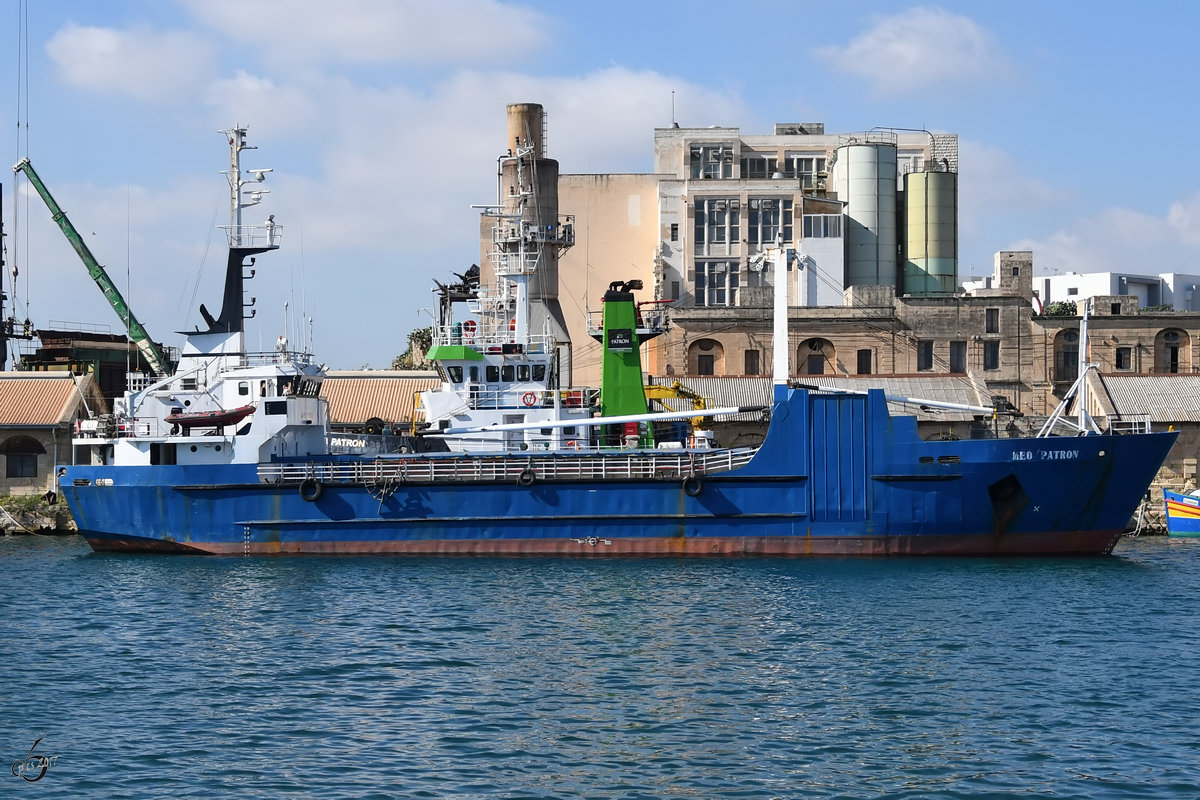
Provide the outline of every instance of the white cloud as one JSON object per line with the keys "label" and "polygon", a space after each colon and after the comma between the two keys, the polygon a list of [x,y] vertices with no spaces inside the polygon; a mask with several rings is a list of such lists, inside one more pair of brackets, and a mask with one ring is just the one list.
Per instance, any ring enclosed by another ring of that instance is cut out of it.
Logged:
{"label": "white cloud", "polygon": [[867,79],[878,93],[913,93],[995,77],[1009,68],[988,34],[968,17],[929,7],[916,7],[878,21],[874,26],[844,47],[827,47],[818,54],[845,72]]}
{"label": "white cloud", "polygon": [[549,41],[551,28],[545,16],[530,9],[491,0],[441,0],[429,3],[412,0],[273,0],[183,0],[194,19],[258,51],[272,62],[368,64],[416,63],[429,64],[478,65],[516,62]]}
{"label": "white cloud", "polygon": [[212,108],[215,123],[223,128],[236,121],[253,120],[255,137],[274,138],[306,129],[320,121],[321,115],[309,90],[297,84],[280,85],[270,78],[253,75],[239,69],[233,77],[215,80],[209,83],[203,92],[205,102]]}
{"label": "white cloud", "polygon": [[1197,241],[1187,242],[1174,227],[1174,222],[1126,208],[1110,208],[1092,216],[1078,219],[1061,229],[1043,237],[1022,239],[1013,243],[1012,248],[1033,250],[1036,274],[1058,274],[1068,272],[1122,271],[1149,274],[1168,272],[1193,272]]}
{"label": "white cloud", "polygon": [[215,46],[205,38],[189,32],[172,31],[158,32],[142,27],[125,30],[80,26],[68,23],[47,42],[46,50],[64,82],[77,88],[127,94],[144,101],[174,98],[183,101],[190,100],[194,89],[211,76],[215,58]]}
{"label": "white cloud", "polygon": [[[406,250],[432,252],[454,241],[474,246],[478,237],[477,214],[469,205],[494,201],[496,157],[506,146],[506,104],[514,102],[539,102],[548,114],[547,154],[559,161],[562,172],[649,172],[652,164],[652,127],[669,125],[671,88],[688,98],[685,105],[730,118],[745,114],[736,100],[662,75],[615,68],[571,78],[542,79],[514,73],[462,72],[424,94],[399,87],[376,89],[337,79],[309,82],[302,92],[292,87],[273,87],[268,93],[303,94],[322,114],[304,131],[292,130],[310,150],[311,160],[271,176],[276,189],[272,202],[287,206],[287,218],[306,218],[306,241],[317,247],[349,242],[355,245],[394,247],[402,241]],[[255,141],[269,142],[269,132],[278,126],[269,107],[254,110]]]}
{"label": "white cloud", "polygon": [[1200,192],[1184,200],[1174,203],[1169,210],[1167,220],[1171,227],[1183,241],[1191,245],[1200,246]]}

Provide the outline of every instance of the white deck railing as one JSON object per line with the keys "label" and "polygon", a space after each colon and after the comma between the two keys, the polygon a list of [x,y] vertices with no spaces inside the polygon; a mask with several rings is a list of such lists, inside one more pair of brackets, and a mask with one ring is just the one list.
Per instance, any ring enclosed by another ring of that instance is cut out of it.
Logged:
{"label": "white deck railing", "polygon": [[735,448],[708,452],[671,452],[643,451],[606,454],[521,456],[460,456],[426,455],[343,462],[294,462],[261,464],[257,470],[263,483],[297,483],[310,478],[329,484],[394,485],[409,483],[461,483],[507,481],[592,481],[646,479],[673,480],[728,471],[748,464],[759,448]]}

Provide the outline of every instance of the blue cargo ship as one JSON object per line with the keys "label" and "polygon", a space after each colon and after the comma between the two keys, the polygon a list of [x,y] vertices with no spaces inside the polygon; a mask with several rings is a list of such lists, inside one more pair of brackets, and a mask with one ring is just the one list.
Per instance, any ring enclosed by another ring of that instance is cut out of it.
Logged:
{"label": "blue cargo ship", "polygon": [[[758,447],[719,447],[707,431],[670,438],[663,423],[746,410],[731,408],[649,415],[641,396],[640,341],[661,329],[661,320],[643,313],[632,297],[637,283],[613,284],[604,302],[605,379],[598,395],[560,385],[551,316],[529,295],[528,284],[547,250],[571,245],[569,227],[532,216],[539,204],[520,201],[498,213],[499,293],[477,292],[473,275],[456,287],[442,287],[432,351],[444,384],[421,399],[426,422],[419,438],[334,433],[320,389],[322,370],[282,338],[270,354],[245,351],[242,282],[255,255],[277,248],[282,229],[241,225],[239,196],[244,128],[230,131],[232,209],[224,307],[207,329],[189,334],[176,372],[125,394],[110,417],[85,422],[74,441],[74,463],[58,467],[58,484],[81,534],[95,550],[223,554],[544,554],[578,556],[683,555],[703,556],[1104,554],[1111,552],[1175,440],[1176,432],[1098,433],[934,441],[919,438],[915,417],[891,414],[885,394],[825,392],[789,385],[785,351],[776,355],[776,384],[766,439]],[[775,341],[787,341],[785,288],[777,286]],[[519,185],[526,151],[519,147],[507,156]],[[786,275],[785,263],[777,260],[771,274]],[[456,308],[464,305],[470,318],[456,321]]]}

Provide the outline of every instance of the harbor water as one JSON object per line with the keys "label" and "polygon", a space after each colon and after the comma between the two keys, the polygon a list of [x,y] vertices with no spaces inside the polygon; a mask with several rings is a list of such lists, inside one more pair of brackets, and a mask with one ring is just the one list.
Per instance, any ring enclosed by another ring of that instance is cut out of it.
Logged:
{"label": "harbor water", "polygon": [[0,797],[249,798],[993,798],[1023,795],[1062,798],[1175,798],[1200,796],[1200,689],[1200,542],[1153,537],[1122,541],[1112,557],[1073,559],[760,560],[400,558],[248,558],[97,555],[76,537],[0,537],[0,603],[7,633],[0,641],[6,692],[0,708]]}

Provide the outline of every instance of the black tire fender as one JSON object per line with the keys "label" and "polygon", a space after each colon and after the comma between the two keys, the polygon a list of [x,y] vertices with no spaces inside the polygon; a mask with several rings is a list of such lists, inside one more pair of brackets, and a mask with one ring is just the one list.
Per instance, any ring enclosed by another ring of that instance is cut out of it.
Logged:
{"label": "black tire fender", "polygon": [[308,502],[314,502],[320,498],[323,492],[323,486],[319,481],[314,478],[306,478],[299,484],[299,493],[302,499]]}

